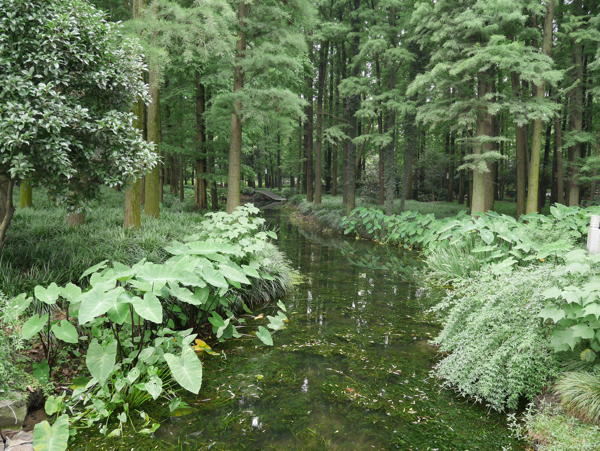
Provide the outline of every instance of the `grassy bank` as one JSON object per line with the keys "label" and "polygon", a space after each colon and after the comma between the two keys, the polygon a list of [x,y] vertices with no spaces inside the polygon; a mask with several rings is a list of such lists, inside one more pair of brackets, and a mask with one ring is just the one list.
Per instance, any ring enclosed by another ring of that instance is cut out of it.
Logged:
{"label": "grassy bank", "polygon": [[[416,210],[388,216],[377,207],[361,206],[345,218],[338,201],[331,198],[325,205],[315,206],[301,200],[297,204],[298,214],[314,218],[327,228],[392,246],[419,249],[425,261],[426,269],[423,278],[427,284],[450,287],[445,298],[434,308],[443,327],[435,341],[443,355],[433,370],[445,387],[496,410],[511,412],[545,394],[555,401],[551,408],[535,408],[526,416],[524,429],[529,439],[546,449],[569,449],[570,443],[578,443],[574,436],[565,432],[573,424],[580,430],[596,435],[600,412],[597,405],[599,383],[597,354],[600,350],[600,293],[594,288],[600,278],[599,257],[587,255],[584,250],[589,214],[598,214],[598,207],[584,208],[552,206],[546,215],[529,215],[518,220],[511,216],[494,212],[473,219],[462,211],[448,217],[448,206],[441,206],[439,214],[434,214],[437,205],[423,206],[415,203]],[[562,425],[553,429],[547,426],[555,423]]]}

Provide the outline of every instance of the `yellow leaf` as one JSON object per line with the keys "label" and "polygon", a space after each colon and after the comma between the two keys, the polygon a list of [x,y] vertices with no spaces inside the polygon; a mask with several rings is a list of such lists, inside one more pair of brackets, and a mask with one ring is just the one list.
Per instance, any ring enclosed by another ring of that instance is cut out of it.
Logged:
{"label": "yellow leaf", "polygon": [[260,314],[255,317],[254,316],[254,320],[259,320],[264,318],[264,314],[260,313],[262,314]]}

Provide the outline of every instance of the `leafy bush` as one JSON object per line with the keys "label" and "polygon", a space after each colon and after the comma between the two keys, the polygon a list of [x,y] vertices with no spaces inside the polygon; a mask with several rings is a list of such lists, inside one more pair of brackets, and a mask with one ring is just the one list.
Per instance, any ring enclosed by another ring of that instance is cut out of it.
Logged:
{"label": "leafy bush", "polygon": [[20,389],[27,384],[28,378],[19,366],[16,357],[24,348],[22,339],[17,330],[21,324],[11,308],[8,298],[0,291],[0,392],[6,392],[15,389]]}
{"label": "leafy bush", "polygon": [[485,271],[474,274],[471,278],[460,281],[435,310],[443,314],[444,327],[435,340],[444,356],[436,366],[435,373],[444,380],[446,385],[464,395],[471,396],[495,409],[516,408],[521,397],[532,399],[557,372],[558,364],[549,342],[549,332],[537,317],[544,306],[544,299],[540,294],[546,286],[553,270],[550,264],[532,268],[520,268],[497,276]]}
{"label": "leafy bush", "polygon": [[542,296],[547,300],[545,308],[539,313],[540,317],[553,323],[553,329],[551,344],[557,352],[579,350],[581,359],[588,362],[595,362],[600,348],[600,271],[599,267],[600,255],[588,255],[586,251],[579,249],[567,253],[565,257],[566,264],[557,268],[552,274],[552,282],[550,287],[543,291]]}
{"label": "leafy bush", "polygon": [[512,217],[491,212],[475,217],[461,213],[452,218],[436,219],[433,214],[424,215],[410,211],[395,215],[385,215],[382,211],[372,208],[358,208],[342,220],[345,234],[351,233],[388,244],[421,249],[426,255],[431,277],[445,281],[467,276],[485,265],[490,265],[493,272],[502,271],[514,265],[526,265],[549,259],[562,262],[562,255],[581,243],[586,233],[590,213],[597,211],[597,207],[586,209],[557,205],[550,208],[551,216],[537,214],[524,216],[519,221]]}
{"label": "leafy bush", "polygon": [[[193,351],[210,351],[210,347],[193,332],[208,321],[216,338],[220,340],[252,334],[266,345],[273,345],[271,332],[284,328],[287,320],[284,304],[279,303],[280,311],[274,316],[267,316],[267,327],[259,326],[256,332],[247,331],[245,319],[237,317],[236,306],[244,305],[243,298],[253,279],[272,281],[288,266],[275,268],[270,257],[277,250],[266,241],[276,236],[271,232],[259,230],[264,221],[253,216],[259,211],[252,206],[239,208],[232,216],[222,213],[212,214],[198,233],[180,242],[173,242],[166,249],[172,256],[163,263],[152,263],[144,259],[133,265],[103,261],[85,271],[80,278],[89,281],[89,288],[82,288],[71,283],[61,287],[54,283],[46,287],[35,286],[35,299],[22,294],[11,301],[16,316],[25,314],[33,303],[34,311],[22,326],[22,337],[27,340],[37,336],[42,343],[48,360],[52,365],[57,343],[67,343],[84,350],[86,365],[92,378],[79,383],[68,399],[65,394],[50,398],[46,405],[48,415],[58,415],[67,409],[73,412],[72,421],[87,427],[99,424],[102,432],[118,436],[132,411],[152,399],[167,396],[170,400],[169,407],[173,409],[182,403],[173,393],[176,385],[197,394],[202,383],[202,363]],[[151,432],[159,426],[147,415],[142,413],[144,430]],[[108,432],[108,419],[117,414],[118,426]],[[278,283],[286,280],[280,275]]]}
{"label": "leafy bush", "polygon": [[556,393],[559,396],[562,407],[568,412],[581,420],[596,424],[600,424],[600,378],[593,373],[580,372],[569,372],[562,375],[558,380],[555,386]]}

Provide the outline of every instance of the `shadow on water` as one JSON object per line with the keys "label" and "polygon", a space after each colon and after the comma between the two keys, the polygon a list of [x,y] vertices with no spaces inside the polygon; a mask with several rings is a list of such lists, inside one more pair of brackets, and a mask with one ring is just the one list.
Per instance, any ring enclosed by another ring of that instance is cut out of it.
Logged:
{"label": "shadow on water", "polygon": [[458,398],[451,392],[440,389],[439,382],[429,376],[436,352],[426,343],[438,331],[431,319],[422,314],[429,302],[415,295],[416,288],[406,278],[406,269],[417,263],[410,254],[400,254],[382,246],[308,234],[291,225],[284,213],[268,212],[269,222],[279,231],[279,246],[303,276],[292,295],[285,300],[291,321],[287,329],[277,334],[274,349],[256,346],[255,341],[237,342],[227,349],[227,359],[206,361],[207,382],[201,394],[207,399],[194,402],[195,413],[173,418],[158,431],[159,438],[178,444],[181,449],[221,449],[328,450],[397,449],[433,450],[520,449],[519,444],[511,439],[503,417]]}
{"label": "shadow on water", "polygon": [[[428,342],[438,330],[432,319],[423,313],[432,301],[421,296],[409,277],[420,264],[413,255],[370,243],[322,236],[302,231],[290,223],[285,213],[274,210],[266,213],[270,223],[278,231],[280,248],[302,275],[293,292],[285,301],[290,319],[288,328],[276,334],[274,348],[257,345],[257,340],[236,340],[225,345],[225,357],[205,359],[205,379],[200,398],[187,400],[193,409],[163,422],[151,449],[211,450],[484,450],[523,449],[522,445],[511,438],[503,416],[490,413],[483,407],[471,403],[440,387],[440,383],[429,375],[437,357]],[[132,437],[128,445],[118,449],[141,449]]]}

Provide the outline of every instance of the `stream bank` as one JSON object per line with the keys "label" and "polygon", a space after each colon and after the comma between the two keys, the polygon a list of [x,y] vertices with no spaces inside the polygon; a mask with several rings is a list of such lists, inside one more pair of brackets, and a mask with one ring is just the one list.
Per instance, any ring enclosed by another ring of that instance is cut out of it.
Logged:
{"label": "stream bank", "polygon": [[[224,357],[207,358],[204,362],[206,377],[199,399],[187,399],[192,407],[165,421],[155,435],[163,449],[255,450],[260,449],[322,450],[375,449],[450,450],[523,449],[522,445],[511,437],[504,416],[492,413],[441,388],[439,381],[429,376],[437,353],[427,343],[439,331],[434,319],[422,313],[432,304],[406,276],[405,269],[415,263],[415,256],[369,242],[327,237],[295,227],[283,211],[269,211],[267,215],[270,225],[278,231],[278,245],[301,275],[292,294],[284,299],[290,319],[287,329],[277,333],[274,348],[259,347],[251,340],[234,340],[224,345]],[[93,437],[86,441],[86,449],[111,449],[142,444],[140,437],[123,438],[116,441]],[[158,444],[148,439],[149,450]]]}

